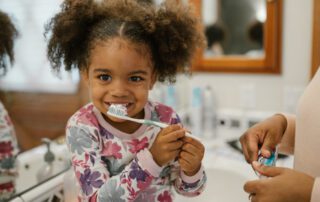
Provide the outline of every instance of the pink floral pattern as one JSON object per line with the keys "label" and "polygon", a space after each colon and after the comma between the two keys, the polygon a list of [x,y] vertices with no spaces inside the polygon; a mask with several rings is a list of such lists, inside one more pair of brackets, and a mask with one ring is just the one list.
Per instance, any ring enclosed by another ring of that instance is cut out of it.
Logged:
{"label": "pink floral pattern", "polygon": [[165,105],[160,104],[155,107],[155,108],[159,117],[159,119],[161,122],[165,122],[170,123],[172,118],[173,111],[172,108],[169,107]]}
{"label": "pink floral pattern", "polygon": [[0,103],[0,174],[0,201],[6,201],[6,197],[10,197],[11,192],[13,194],[15,189],[14,185],[15,185],[14,181],[17,175],[17,170],[15,162],[16,156],[18,153],[18,146],[13,126],[8,114],[1,102]]}
{"label": "pink floral pattern", "polygon": [[117,143],[113,143],[110,141],[108,142],[106,142],[103,149],[101,153],[106,156],[112,156],[116,158],[117,159],[118,159],[122,158],[122,154],[120,153],[121,149],[121,148]]}
{"label": "pink floral pattern", "polygon": [[140,141],[138,139],[134,139],[130,142],[128,142],[129,147],[130,147],[129,151],[133,153],[136,153],[145,148],[149,146],[148,139],[149,138],[145,137]]}
{"label": "pink floral pattern", "polygon": [[13,149],[14,149],[11,141],[2,141],[4,142],[0,142],[0,158],[2,159],[4,157],[9,157],[13,155],[12,153]]}
{"label": "pink floral pattern", "polygon": [[94,107],[93,105],[86,105],[86,106],[82,108],[77,112],[79,113],[78,116],[79,117],[77,121],[78,121],[78,123],[86,124],[90,124],[89,123],[96,127],[98,127],[98,120],[91,114]]}
{"label": "pink floral pattern", "polygon": [[[156,164],[153,160],[151,156],[144,154],[151,147],[150,142],[153,142],[160,129],[154,126],[148,126],[142,133],[132,137],[128,134],[127,138],[123,138],[123,134],[118,134],[113,127],[107,128],[101,127],[107,123],[99,123],[106,120],[98,119],[95,115],[95,107],[90,103],[82,108],[71,117],[66,128],[66,135],[67,141],[72,158],[72,162],[81,190],[79,197],[82,201],[115,201],[119,202],[132,201],[152,201],[171,202],[173,199],[173,190],[176,190],[178,194],[189,196],[195,196],[202,192],[206,181],[206,177],[204,172],[200,174],[196,183],[190,184],[184,182],[179,174],[179,167],[175,164],[169,165],[175,168],[177,179],[171,179],[171,172],[160,172],[162,168],[154,168]],[[162,121],[168,124],[176,123],[179,119],[177,115],[171,108],[161,104],[149,102],[144,109],[149,110],[153,120]],[[155,171],[153,169],[159,169],[159,176],[150,175]],[[142,160],[138,159],[139,155],[143,155]],[[146,165],[145,160],[153,165]]]}
{"label": "pink floral pattern", "polygon": [[171,196],[168,191],[164,191],[163,193],[158,196],[158,201],[161,202],[172,202],[172,200]]}

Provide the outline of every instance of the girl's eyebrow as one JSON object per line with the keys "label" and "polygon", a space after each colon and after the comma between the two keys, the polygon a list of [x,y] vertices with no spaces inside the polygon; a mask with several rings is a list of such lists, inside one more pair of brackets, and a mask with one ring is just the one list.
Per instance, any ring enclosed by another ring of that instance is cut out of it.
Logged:
{"label": "girl's eyebrow", "polygon": [[98,68],[93,70],[95,71],[93,72],[99,72],[108,73],[112,72],[110,70],[103,68]]}
{"label": "girl's eyebrow", "polygon": [[[127,73],[130,75],[140,74],[147,75],[148,73],[147,71],[141,70],[137,70]],[[93,72],[98,73],[102,73],[100,72],[105,73],[110,73],[112,72],[108,69],[102,68],[98,68],[93,70],[95,71]]]}
{"label": "girl's eyebrow", "polygon": [[146,75],[149,73],[147,71],[141,70],[135,70],[137,71],[133,71],[129,73],[129,75],[140,74]]}

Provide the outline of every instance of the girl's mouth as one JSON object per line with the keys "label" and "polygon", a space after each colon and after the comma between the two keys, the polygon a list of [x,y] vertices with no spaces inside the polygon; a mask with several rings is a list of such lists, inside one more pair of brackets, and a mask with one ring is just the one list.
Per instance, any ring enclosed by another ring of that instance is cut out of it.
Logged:
{"label": "girl's mouth", "polygon": [[127,108],[127,112],[129,109],[133,104],[134,103],[126,102],[105,102],[105,103],[107,106],[108,109],[112,104],[117,105],[122,105]]}

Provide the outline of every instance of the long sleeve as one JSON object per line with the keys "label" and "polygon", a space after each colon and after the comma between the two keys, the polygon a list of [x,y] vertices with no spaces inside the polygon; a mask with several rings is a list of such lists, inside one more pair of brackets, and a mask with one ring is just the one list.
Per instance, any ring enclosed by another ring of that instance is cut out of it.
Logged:
{"label": "long sleeve", "polygon": [[179,176],[175,181],[175,189],[177,192],[178,193],[185,196],[192,197],[200,195],[203,191],[205,187],[206,181],[207,180],[205,172],[203,166],[201,166],[200,170],[193,176],[188,176],[183,173],[183,171],[180,171],[180,175]]}
{"label": "long sleeve", "polygon": [[293,154],[294,152],[295,139],[296,121],[296,117],[295,115],[287,114],[281,114],[284,115],[287,121],[287,127],[281,141],[280,146],[279,148],[281,153],[289,154]]}
{"label": "long sleeve", "polygon": [[[174,187],[177,193],[188,197],[194,197],[200,195],[204,190],[207,178],[204,169],[202,165],[201,167],[197,173],[193,176],[189,176],[185,175],[183,171],[181,171],[180,167],[177,162],[176,162],[172,164],[173,170],[172,168],[173,175],[177,174],[177,176],[174,182]],[[165,112],[169,113],[167,112],[173,113],[169,115],[171,116],[164,115],[166,114],[161,114],[160,118],[163,118],[159,121],[166,122],[170,122],[170,124],[182,123],[181,122],[179,116],[175,113],[170,112],[171,109],[166,108],[168,109],[164,110],[160,110],[158,111]],[[170,117],[170,121],[168,118],[166,121],[165,117]]]}
{"label": "long sleeve", "polygon": [[313,187],[311,198],[311,202],[320,202],[320,177],[317,177],[315,180]]}
{"label": "long sleeve", "polygon": [[[115,142],[112,141],[106,142],[102,146],[99,136],[97,135],[97,131],[79,127],[69,127],[67,130],[67,139],[72,155],[72,163],[79,183],[82,191],[82,200],[87,201],[132,201],[136,199],[141,191],[146,191],[155,177],[158,177],[162,169],[149,163],[145,163],[148,159],[148,150],[146,149],[139,151],[135,157],[126,164],[124,168],[119,165],[117,168],[117,159],[122,157],[120,146]],[[107,159],[101,156],[99,151],[102,148],[108,151],[113,157]]]}

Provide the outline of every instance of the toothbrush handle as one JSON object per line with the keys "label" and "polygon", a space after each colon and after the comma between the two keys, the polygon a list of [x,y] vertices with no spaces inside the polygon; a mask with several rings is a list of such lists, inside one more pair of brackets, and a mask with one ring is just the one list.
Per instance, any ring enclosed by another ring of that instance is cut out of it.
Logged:
{"label": "toothbrush handle", "polygon": [[[156,121],[152,122],[155,123],[153,124],[161,128],[164,128],[170,125],[160,122],[154,122]],[[186,132],[186,136],[192,137],[193,138],[199,141],[200,142],[202,141],[197,137],[191,134],[191,132]]]}
{"label": "toothbrush handle", "polygon": [[153,121],[153,125],[155,125],[161,128],[165,128],[169,126],[168,124],[160,122]]}

